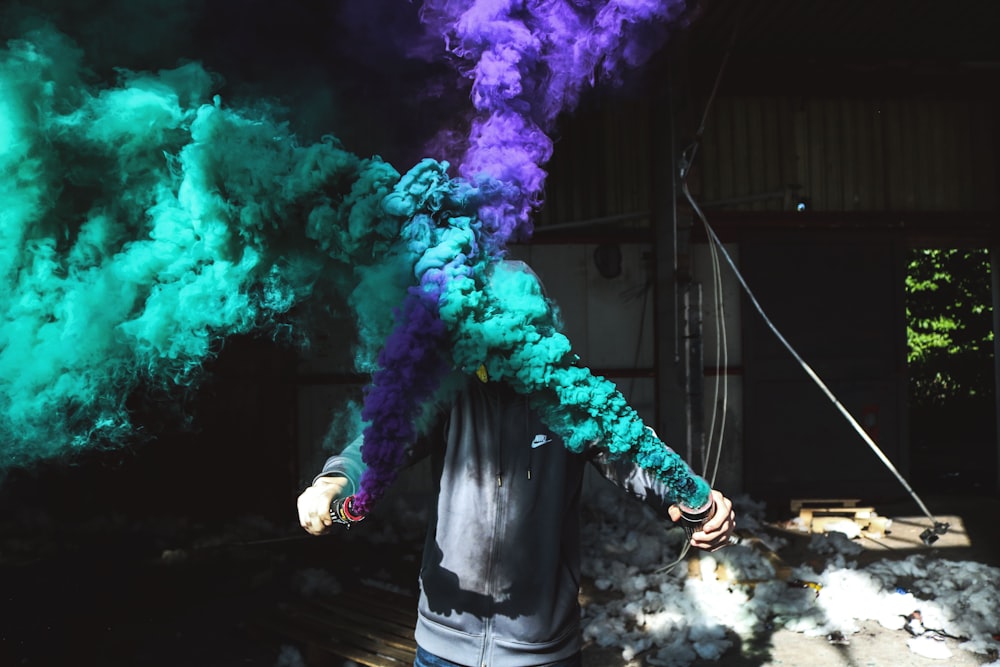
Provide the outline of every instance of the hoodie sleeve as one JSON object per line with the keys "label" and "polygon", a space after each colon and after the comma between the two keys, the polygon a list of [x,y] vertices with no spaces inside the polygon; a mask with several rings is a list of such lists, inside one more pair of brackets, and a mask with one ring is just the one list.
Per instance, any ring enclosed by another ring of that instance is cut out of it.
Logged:
{"label": "hoodie sleeve", "polygon": [[319,474],[314,478],[313,483],[321,477],[338,475],[346,478],[349,482],[349,489],[345,495],[353,495],[358,491],[360,478],[366,467],[361,456],[361,446],[363,442],[363,436],[359,435],[339,453],[328,458]]}
{"label": "hoodie sleeve", "polygon": [[[321,477],[338,475],[347,478],[350,484],[344,496],[358,493],[361,477],[367,467],[362,458],[361,451],[364,439],[362,434],[357,437],[338,454],[334,455],[327,459],[321,471],[313,480],[314,482]],[[415,443],[408,451],[405,466],[412,465],[428,455],[436,445],[442,442],[447,428],[448,414],[439,410],[435,419],[431,422],[432,426],[425,433],[418,437]]]}
{"label": "hoodie sleeve", "polygon": [[648,505],[662,517],[669,519],[668,509],[674,502],[674,495],[669,487],[650,473],[626,457],[612,458],[608,451],[594,447],[588,453],[588,460],[606,479],[632,496]]}

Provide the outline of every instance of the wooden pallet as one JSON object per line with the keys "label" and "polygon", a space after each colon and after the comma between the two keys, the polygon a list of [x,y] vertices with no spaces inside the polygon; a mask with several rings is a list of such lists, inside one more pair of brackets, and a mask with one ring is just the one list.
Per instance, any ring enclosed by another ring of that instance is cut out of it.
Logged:
{"label": "wooden pallet", "polygon": [[861,532],[871,537],[881,537],[886,531],[891,522],[879,516],[871,506],[859,506],[860,499],[846,498],[836,498],[832,499],[793,499],[790,504],[792,512],[797,512],[801,522],[810,532],[819,533],[826,532],[826,526],[831,525],[839,520],[848,519],[857,524]]}
{"label": "wooden pallet", "polygon": [[367,667],[398,667],[412,665],[416,650],[414,635],[417,602],[415,598],[375,588],[363,587],[331,597],[317,597],[280,603],[275,614],[263,621],[265,628],[302,647],[308,667],[324,667],[342,664],[345,659]]}
{"label": "wooden pallet", "polygon": [[797,511],[800,518],[808,525],[815,517],[845,517],[855,519],[869,519],[874,512],[874,507],[863,507],[856,504],[861,501],[857,499],[797,499],[791,501],[792,511]]}

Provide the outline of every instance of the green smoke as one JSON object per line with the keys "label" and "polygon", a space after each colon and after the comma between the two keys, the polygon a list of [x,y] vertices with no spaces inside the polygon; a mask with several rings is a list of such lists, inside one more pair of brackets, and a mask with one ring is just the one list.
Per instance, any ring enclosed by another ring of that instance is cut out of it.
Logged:
{"label": "green smoke", "polygon": [[[652,433],[611,380],[593,374],[589,369],[578,365],[568,338],[562,333],[557,310],[546,296],[536,275],[521,262],[485,262],[463,275],[454,271],[440,302],[440,315],[452,333],[454,365],[470,373],[483,364],[490,379],[506,381],[518,392],[527,396],[545,423],[563,438],[567,448],[578,453],[591,446],[607,449],[614,457],[627,457],[665,482],[675,500],[696,508],[708,503],[710,490],[706,481],[695,475],[683,460]],[[455,234],[473,235],[472,229],[453,218]]]}
{"label": "green smoke", "polygon": [[[204,362],[218,351],[220,340],[233,334],[298,332],[292,309],[314,290],[357,290],[351,301],[363,308],[368,293],[398,302],[405,277],[397,270],[373,264],[376,257],[393,254],[389,244],[399,230],[394,219],[377,220],[378,204],[400,176],[379,158],[361,159],[349,153],[332,136],[312,145],[299,145],[285,123],[273,119],[266,109],[233,110],[212,94],[219,82],[196,62],[154,73],[120,71],[117,86],[100,88],[89,82],[80,50],[57,31],[42,28],[9,43],[0,55],[0,293],[4,308],[0,328],[0,468],[25,465],[87,446],[122,442],[136,431],[127,406],[131,393],[152,388],[173,392],[196,382]],[[388,329],[386,311],[375,308],[365,320],[376,333]],[[373,358],[374,350],[362,350],[363,358]]]}

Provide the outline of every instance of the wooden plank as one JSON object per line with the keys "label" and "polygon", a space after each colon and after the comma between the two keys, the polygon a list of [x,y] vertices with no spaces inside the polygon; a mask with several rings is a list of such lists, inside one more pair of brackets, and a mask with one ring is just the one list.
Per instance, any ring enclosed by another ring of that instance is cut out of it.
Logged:
{"label": "wooden plank", "polygon": [[824,507],[820,508],[803,508],[799,510],[799,518],[808,524],[814,520],[822,517],[826,518],[833,517],[837,517],[855,519],[870,519],[874,511],[874,507]]}
{"label": "wooden plank", "polygon": [[855,507],[861,500],[854,498],[822,498],[818,499],[792,499],[790,502],[791,511],[797,512],[803,508],[826,507],[832,506],[849,507]]}
{"label": "wooden plank", "polygon": [[393,596],[377,589],[365,589],[362,591],[346,592],[336,599],[347,604],[353,604],[360,608],[394,621],[399,624],[412,626],[416,620],[416,613],[417,599],[404,596]]}
{"label": "wooden plank", "polygon": [[407,641],[413,638],[413,629],[416,621],[414,613],[407,618],[398,617],[394,618],[386,616],[383,610],[364,607],[350,599],[339,596],[335,598],[301,601],[281,605],[278,609],[284,613],[297,616],[321,623],[341,624],[346,620],[360,626],[363,619],[366,624],[366,632],[381,635],[388,634]]}
{"label": "wooden plank", "polygon": [[318,634],[312,629],[301,626],[287,619],[277,618],[263,622],[264,629],[293,641],[307,645],[324,653],[350,660],[367,667],[398,667],[402,665],[411,665],[416,652],[416,648],[397,659],[378,652],[359,647],[338,638]]}
{"label": "wooden plank", "polygon": [[331,597],[300,600],[279,604],[275,612],[259,622],[263,628],[292,640],[306,645],[312,654],[336,656],[369,667],[395,667],[412,664],[416,650],[414,635],[417,602],[414,597],[376,588],[362,587]]}
{"label": "wooden plank", "polygon": [[359,615],[350,616],[350,620],[345,616],[333,615],[305,607],[289,606],[284,609],[284,618],[301,631],[309,631],[314,635],[343,645],[355,647],[374,654],[383,655],[398,660],[406,660],[415,650],[415,642],[402,640],[398,637],[374,631],[370,624],[372,619]]}
{"label": "wooden plank", "polygon": [[351,605],[350,601],[343,600],[336,604],[331,604],[319,600],[308,606],[304,605],[296,606],[291,612],[297,614],[308,613],[310,619],[323,621],[333,627],[347,628],[362,627],[373,636],[383,637],[394,645],[406,646],[414,637],[415,616],[402,622],[398,619],[381,616],[378,610],[364,609]]}

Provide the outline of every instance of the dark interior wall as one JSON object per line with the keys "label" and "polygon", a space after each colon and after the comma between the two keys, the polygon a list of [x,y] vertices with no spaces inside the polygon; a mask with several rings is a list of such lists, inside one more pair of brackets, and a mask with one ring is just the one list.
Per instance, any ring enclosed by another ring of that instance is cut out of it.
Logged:
{"label": "dark interior wall", "polygon": [[169,395],[137,395],[132,398],[133,420],[139,435],[120,448],[83,450],[78,456],[41,463],[28,469],[12,469],[0,483],[0,520],[42,529],[52,521],[65,526],[97,522],[124,532],[146,525],[155,533],[157,520],[223,524],[254,515],[280,524],[295,524],[293,492],[295,437],[294,351],[267,339],[231,338],[207,366],[203,382],[187,391],[179,390]]}
{"label": "dark interior wall", "polygon": [[[908,469],[905,398],[905,367],[904,248],[900,240],[830,229],[824,232],[746,233],[740,243],[742,271],[760,303],[779,331],[903,473]],[[745,377],[745,487],[754,498],[839,497],[892,498],[906,493],[847,420],[776,337],[752,305],[745,303],[743,322]]]}
{"label": "dark interior wall", "polygon": [[790,90],[782,94],[758,93],[714,98],[708,118],[701,152],[692,177],[692,188],[706,208],[751,211],[794,211],[798,201],[807,202],[810,210],[832,212],[905,211],[980,211],[997,209],[997,101],[959,96],[945,98],[875,92],[793,94]]}

